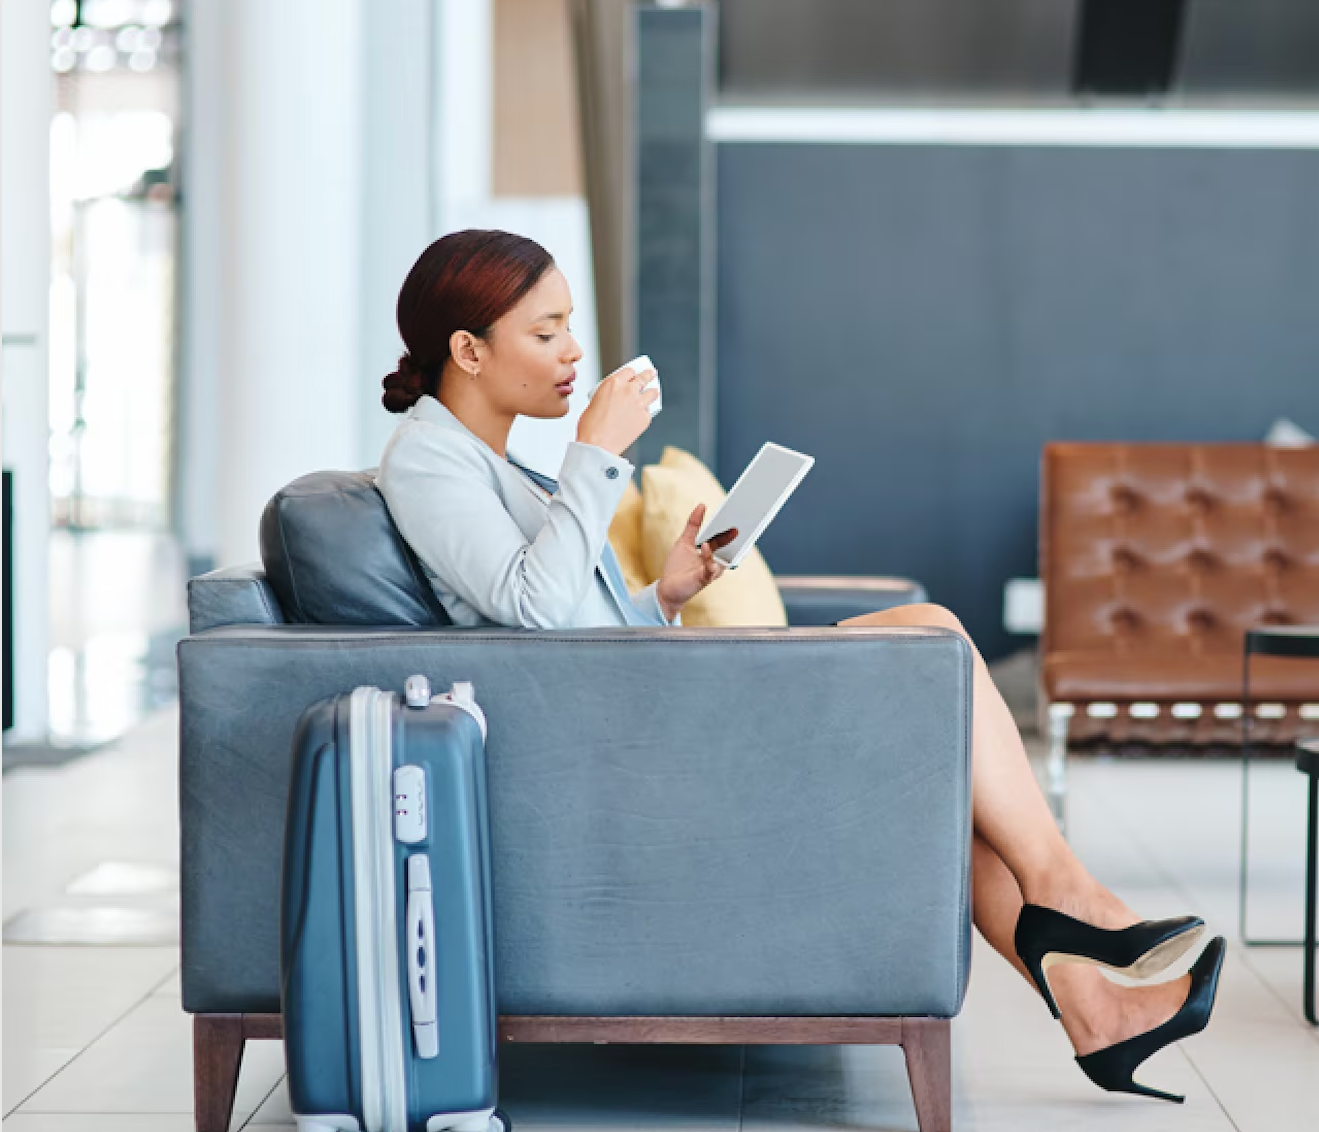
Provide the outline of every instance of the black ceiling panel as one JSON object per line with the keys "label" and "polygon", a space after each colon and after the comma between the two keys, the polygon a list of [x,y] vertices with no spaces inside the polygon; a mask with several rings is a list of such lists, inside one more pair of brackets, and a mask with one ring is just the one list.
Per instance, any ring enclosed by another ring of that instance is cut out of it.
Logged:
{"label": "black ceiling panel", "polygon": [[1175,101],[1237,104],[1263,99],[1308,103],[1319,97],[1319,0],[720,0],[720,96],[730,101],[941,103],[1005,102],[1058,104],[1081,98],[1167,95]]}
{"label": "black ceiling panel", "polygon": [[1191,0],[1188,7],[1182,62],[1177,87],[1188,96],[1262,96],[1272,98],[1313,98],[1319,94],[1319,0]]}
{"label": "black ceiling panel", "polygon": [[1074,88],[1078,93],[1144,96],[1165,93],[1174,80],[1183,23],[1184,0],[1084,0],[1078,31]]}
{"label": "black ceiling panel", "polygon": [[1056,96],[1070,86],[1076,0],[722,0],[720,7],[721,88],[732,97],[774,97],[874,95],[902,98],[986,96]]}

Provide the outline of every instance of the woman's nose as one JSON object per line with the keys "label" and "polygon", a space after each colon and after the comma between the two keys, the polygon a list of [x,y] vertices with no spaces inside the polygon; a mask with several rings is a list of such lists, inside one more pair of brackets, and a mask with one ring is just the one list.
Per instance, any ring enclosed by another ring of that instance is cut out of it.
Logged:
{"label": "woman's nose", "polygon": [[568,335],[570,346],[564,360],[570,364],[579,360],[584,356],[584,352],[580,344],[573,334]]}

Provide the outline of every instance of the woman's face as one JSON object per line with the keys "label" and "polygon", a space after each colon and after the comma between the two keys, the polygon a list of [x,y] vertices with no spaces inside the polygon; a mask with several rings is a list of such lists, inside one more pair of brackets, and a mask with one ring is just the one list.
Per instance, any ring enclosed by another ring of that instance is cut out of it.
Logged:
{"label": "woman's face", "polygon": [[488,395],[505,411],[536,418],[558,418],[567,414],[576,373],[574,365],[584,354],[568,325],[573,303],[567,281],[557,267],[550,267],[523,299],[493,324],[482,343],[479,379]]}

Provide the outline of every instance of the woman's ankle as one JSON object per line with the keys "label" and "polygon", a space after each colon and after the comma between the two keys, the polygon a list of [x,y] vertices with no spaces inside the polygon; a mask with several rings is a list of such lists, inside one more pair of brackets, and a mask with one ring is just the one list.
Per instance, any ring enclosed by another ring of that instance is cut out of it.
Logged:
{"label": "woman's ankle", "polygon": [[1082,869],[1067,876],[1047,874],[1023,886],[1023,895],[1026,902],[1036,904],[1065,914],[1094,926],[1106,929],[1121,929],[1139,921],[1139,917],[1118,898]]}
{"label": "woman's ankle", "polygon": [[1133,987],[1122,986],[1112,982],[1095,972],[1104,985],[1084,984],[1080,987],[1055,988],[1065,1030],[1076,1053],[1083,1056],[1157,1028],[1177,1013],[1184,1003],[1189,990],[1189,975],[1166,982]]}
{"label": "woman's ankle", "polygon": [[1050,988],[1060,1009],[1063,1026],[1072,1044],[1077,1051],[1101,1048],[1114,1028],[1120,1015],[1117,993],[1119,988],[1103,976],[1096,967],[1079,964],[1059,964],[1049,969]]}

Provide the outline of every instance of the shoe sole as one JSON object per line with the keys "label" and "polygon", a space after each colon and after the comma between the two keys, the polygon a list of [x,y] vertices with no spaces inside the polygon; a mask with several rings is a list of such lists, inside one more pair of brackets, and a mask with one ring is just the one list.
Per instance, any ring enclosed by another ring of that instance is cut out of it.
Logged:
{"label": "shoe sole", "polygon": [[1139,981],[1143,981],[1163,972],[1194,947],[1205,934],[1206,925],[1199,925],[1169,939],[1147,952],[1127,967],[1116,967],[1095,959],[1063,952],[1048,952],[1042,957],[1040,965],[1047,982],[1047,973],[1051,967],[1070,963],[1100,967]]}

